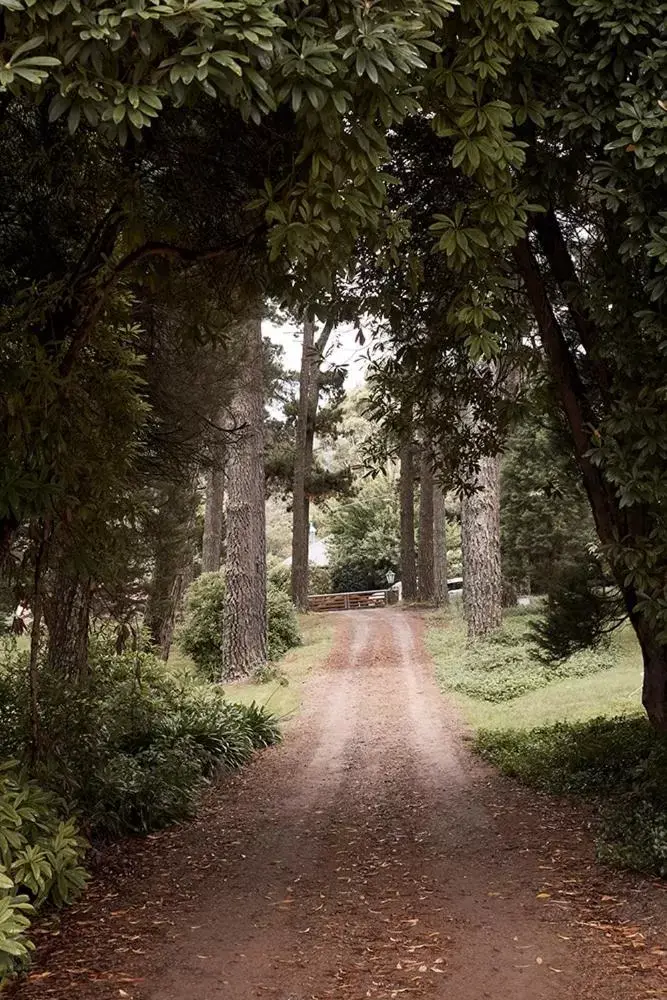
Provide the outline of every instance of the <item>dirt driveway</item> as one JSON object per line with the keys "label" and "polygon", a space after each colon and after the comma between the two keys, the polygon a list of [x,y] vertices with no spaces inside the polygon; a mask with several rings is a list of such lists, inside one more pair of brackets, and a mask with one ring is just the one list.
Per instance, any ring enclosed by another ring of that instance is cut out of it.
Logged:
{"label": "dirt driveway", "polygon": [[338,614],[337,638],[331,660],[308,683],[304,713],[290,728],[284,744],[262,755],[248,770],[213,790],[196,822],[143,841],[118,846],[105,858],[109,873],[98,881],[55,936],[45,927],[39,961],[30,979],[14,991],[17,998],[172,1000],[349,1000],[432,997],[441,1000],[634,1000],[667,995],[664,965],[665,894],[660,886],[596,867],[583,813],[515,787],[478,763],[467,750],[458,719],[437,690],[421,639],[422,619],[411,612],[389,609]]}

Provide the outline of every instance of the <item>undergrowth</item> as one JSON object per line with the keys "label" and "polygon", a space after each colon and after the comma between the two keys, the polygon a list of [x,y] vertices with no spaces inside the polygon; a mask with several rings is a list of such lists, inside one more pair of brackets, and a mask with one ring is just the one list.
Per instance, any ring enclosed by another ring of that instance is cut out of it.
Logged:
{"label": "undergrowth", "polygon": [[67,903],[85,886],[86,874],[82,866],[86,845],[78,829],[94,840],[146,833],[193,815],[203,788],[218,770],[237,768],[247,762],[255,751],[279,740],[278,721],[263,707],[227,702],[221,688],[189,677],[179,678],[159,659],[149,652],[116,653],[109,636],[102,635],[92,640],[87,680],[64,691],[63,680],[41,662],[39,681],[39,753],[31,752],[32,731],[27,684],[27,652],[5,643],[0,658],[0,983],[27,963],[31,946],[27,934],[32,916],[42,905]]}
{"label": "undergrowth", "polygon": [[[63,698],[61,679],[42,669],[40,680],[40,724],[45,744],[38,763],[32,766],[32,776],[63,799],[71,811],[79,814],[86,833],[95,838],[147,833],[193,814],[201,790],[218,768],[235,769],[249,760],[255,750],[279,739],[277,721],[265,709],[228,702],[219,687],[188,677],[176,677],[159,658],[147,652],[116,653],[105,636],[91,643],[89,682],[76,688],[76,697]],[[0,667],[0,758],[25,758],[30,741],[25,653],[13,652]]]}
{"label": "undergrowth", "polygon": [[75,820],[62,818],[66,811],[65,805],[54,794],[43,789],[13,762],[6,762],[0,766],[0,986],[16,971],[27,966],[33,945],[28,936],[32,918],[45,904],[60,905],[70,902],[84,889],[88,875],[81,864],[86,850],[86,842],[79,836]]}
{"label": "undergrowth", "polygon": [[[656,734],[643,716],[619,714],[618,692],[611,682],[620,670],[628,691],[640,681],[641,660],[632,635],[622,631],[607,649],[577,653],[553,668],[541,661],[532,647],[530,635],[533,611],[508,612],[501,630],[472,647],[467,644],[464,626],[455,608],[449,615],[444,628],[432,628],[427,638],[443,688],[467,696],[459,700],[468,719],[478,727],[475,749],[503,772],[547,793],[579,796],[595,803],[598,816],[598,855],[604,861],[667,877],[667,739]],[[594,675],[614,665],[610,676],[611,697]],[[607,707],[610,717],[600,717]],[[635,702],[628,701],[628,712]]]}
{"label": "undergrowth", "polygon": [[640,717],[599,718],[580,723],[560,723],[527,731],[480,731],[476,738],[476,748],[482,756],[508,774],[535,788],[557,794],[570,794],[594,800],[598,806],[600,821],[598,851],[600,859],[661,876],[667,876],[667,739],[655,733],[645,719]]}
{"label": "undergrowth", "polygon": [[613,649],[580,652],[555,665],[547,665],[538,659],[531,644],[530,627],[535,616],[525,612],[507,615],[501,629],[471,645],[466,643],[463,623],[454,619],[446,629],[431,632],[429,644],[436,658],[439,680],[446,689],[491,703],[505,702],[531,691],[544,687],[553,681],[569,677],[583,677],[612,667],[616,659]]}

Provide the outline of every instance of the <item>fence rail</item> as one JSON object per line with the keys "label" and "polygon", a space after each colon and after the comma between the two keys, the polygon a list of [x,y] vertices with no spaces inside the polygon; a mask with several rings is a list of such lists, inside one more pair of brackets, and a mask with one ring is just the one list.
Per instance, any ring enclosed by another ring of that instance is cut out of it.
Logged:
{"label": "fence rail", "polygon": [[376,590],[374,591],[340,593],[330,594],[310,595],[308,600],[309,611],[336,611],[366,608],[383,607],[396,602],[397,596],[395,590]]}

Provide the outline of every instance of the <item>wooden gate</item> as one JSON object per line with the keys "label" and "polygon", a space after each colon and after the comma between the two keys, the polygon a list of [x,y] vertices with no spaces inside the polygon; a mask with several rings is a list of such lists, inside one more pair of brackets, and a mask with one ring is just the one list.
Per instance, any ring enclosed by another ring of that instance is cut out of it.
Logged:
{"label": "wooden gate", "polygon": [[308,599],[308,606],[310,611],[337,611],[366,608],[384,607],[397,601],[398,596],[395,590],[376,590],[374,591],[339,593],[332,594],[310,595]]}

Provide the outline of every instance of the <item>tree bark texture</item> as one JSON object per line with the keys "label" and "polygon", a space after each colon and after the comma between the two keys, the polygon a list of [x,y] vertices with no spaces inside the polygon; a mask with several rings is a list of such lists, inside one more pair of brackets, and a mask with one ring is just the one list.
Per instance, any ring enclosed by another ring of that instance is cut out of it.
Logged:
{"label": "tree bark texture", "polygon": [[502,583],[500,545],[500,456],[486,456],[481,458],[474,486],[475,492],[463,498],[461,508],[461,525],[463,568],[463,591],[464,611],[469,639],[473,640],[487,634],[500,626],[502,622]]}
{"label": "tree bark texture", "polygon": [[31,751],[31,758],[33,763],[41,759],[43,753],[39,698],[39,654],[41,642],[42,616],[42,577],[47,535],[46,526],[42,525],[40,538],[36,553],[33,582],[32,618],[28,672],[30,707]]}
{"label": "tree bark texture", "polygon": [[420,464],[419,542],[418,549],[418,592],[419,600],[423,602],[435,602],[434,526],[434,478],[430,452],[422,445]]}
{"label": "tree bark texture", "polygon": [[309,483],[312,471],[314,446],[320,388],[320,375],[322,360],[332,329],[328,323],[315,340],[315,323],[307,317],[304,321],[304,331],[300,377],[299,404],[295,441],[295,464],[293,482],[293,520],[291,593],[294,604],[302,610],[307,610],[309,586],[309,547],[310,507]]}
{"label": "tree bark texture", "polygon": [[219,571],[222,559],[222,549],[224,526],[224,504],[225,478],[224,457],[221,450],[219,460],[208,472],[206,482],[206,493],[201,567],[203,573]]}
{"label": "tree bark texture", "polygon": [[436,482],[434,486],[434,500],[433,504],[434,520],[434,554],[435,600],[438,605],[449,604],[449,593],[447,584],[448,574],[447,558],[445,493],[440,485]]}
{"label": "tree bark texture", "polygon": [[402,593],[404,599],[414,601],[417,597],[416,574],[414,505],[415,498],[414,447],[411,428],[405,432],[401,445],[400,458],[400,551]]}
{"label": "tree bark texture", "polygon": [[311,412],[311,399],[313,375],[317,386],[317,374],[313,363],[315,324],[312,318],[306,317],[304,321],[299,390],[298,412],[295,437],[295,451],[293,483],[292,552],[291,581],[291,598],[298,609],[307,610],[308,604],[309,534],[309,501],[306,490],[306,482],[312,463],[312,453],[314,437],[314,427],[309,435],[309,419]]}
{"label": "tree bark texture", "polygon": [[50,671],[74,682],[84,682],[88,675],[89,634],[92,588],[90,578],[69,571],[63,567],[57,567],[45,588],[42,604],[44,619],[48,629],[47,664]]}
{"label": "tree bark texture", "polygon": [[263,351],[261,324],[261,302],[258,301],[238,330],[246,348],[231,407],[235,430],[228,448],[227,483],[227,520],[226,599],[223,620],[223,634],[222,677],[227,680],[246,676],[267,662],[267,627],[264,442],[263,438],[264,406]]}
{"label": "tree bark texture", "polygon": [[169,655],[176,624],[187,588],[192,580],[194,555],[195,492],[191,483],[167,485],[161,500],[161,510],[154,527],[155,537],[154,566],[145,615],[145,624],[151,636],[152,641],[162,658],[166,661]]}
{"label": "tree bark texture", "polygon": [[[575,453],[600,539],[606,545],[628,537],[647,535],[650,530],[650,518],[641,507],[621,508],[613,486],[605,480],[599,468],[590,461],[590,429],[600,423],[580,377],[575,360],[550,299],[548,289],[527,238],[515,246],[514,257],[536,320],[542,345],[548,360],[553,380],[569,426]],[[667,732],[667,645],[659,638],[660,628],[636,610],[639,598],[634,587],[627,585],[625,568],[611,565],[642,651],[644,670],[642,701],[651,724],[659,731]],[[603,393],[607,385],[607,374],[595,357],[596,329],[585,309],[583,293],[556,216],[553,212],[538,227],[538,236],[553,275],[563,294],[573,326],[578,331],[582,347],[592,355]]]}

